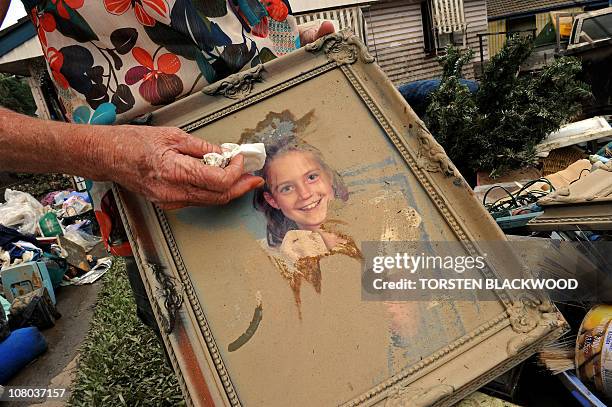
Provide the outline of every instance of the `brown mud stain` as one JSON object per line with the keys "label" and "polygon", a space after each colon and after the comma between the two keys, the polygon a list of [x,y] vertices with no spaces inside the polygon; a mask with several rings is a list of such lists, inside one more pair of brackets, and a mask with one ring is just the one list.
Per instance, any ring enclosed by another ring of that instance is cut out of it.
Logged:
{"label": "brown mud stain", "polygon": [[[311,284],[317,294],[321,294],[321,287],[322,277],[320,263],[321,259],[330,256],[338,254],[347,256],[363,262],[363,256],[352,237],[333,230],[322,224],[322,230],[329,233],[332,233],[344,241],[325,253],[314,256],[308,256],[298,259],[292,267],[288,266],[283,259],[271,257],[270,258],[280,272],[283,278],[287,280],[293,292],[295,303],[298,309],[298,315],[300,320],[302,319],[301,306],[301,287],[303,282]],[[331,220],[325,224],[344,224],[346,222]]]}

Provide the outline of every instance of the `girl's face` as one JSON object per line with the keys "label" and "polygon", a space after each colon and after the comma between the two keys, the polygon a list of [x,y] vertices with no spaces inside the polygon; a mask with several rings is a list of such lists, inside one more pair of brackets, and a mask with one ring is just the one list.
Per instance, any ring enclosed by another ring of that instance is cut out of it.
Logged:
{"label": "girl's face", "polygon": [[295,222],[301,230],[316,230],[326,220],[328,204],[334,198],[334,194],[331,177],[311,152],[305,151],[290,151],[273,159],[268,168],[266,181],[271,192],[265,192],[264,197],[269,205],[282,211],[285,216]]}

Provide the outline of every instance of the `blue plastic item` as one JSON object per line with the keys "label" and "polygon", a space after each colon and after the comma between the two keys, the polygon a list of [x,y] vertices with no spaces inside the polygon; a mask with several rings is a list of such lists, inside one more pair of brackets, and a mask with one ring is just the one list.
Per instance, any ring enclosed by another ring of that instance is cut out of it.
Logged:
{"label": "blue plastic item", "polygon": [[582,407],[606,407],[606,404],[599,400],[596,395],[591,392],[573,373],[568,371],[569,372],[563,372],[557,375],[565,387],[569,390],[571,394]]}
{"label": "blue plastic item", "polygon": [[13,376],[34,359],[47,350],[47,342],[40,332],[35,326],[14,330],[4,341],[0,343],[0,385],[5,385]]}
{"label": "blue plastic item", "polygon": [[612,156],[608,153],[612,151],[612,141],[608,143],[603,147],[599,150],[598,150],[596,154],[604,157],[609,158]]}
{"label": "blue plastic item", "polygon": [[84,192],[78,192],[74,191],[76,192],[72,192],[65,198],[67,199],[73,196],[78,196],[82,198],[84,200],[89,203],[91,203],[91,199],[88,193]]}
{"label": "blue plastic item", "polygon": [[530,213],[510,216],[500,217],[495,219],[501,229],[505,230],[517,228],[527,226],[529,221],[544,213],[545,212],[532,212]]}
{"label": "blue plastic item", "polygon": [[[439,79],[432,79],[430,80],[422,80],[410,82],[399,86],[398,90],[407,102],[419,117],[423,118],[425,115],[428,103],[428,98],[431,93],[439,88],[441,80]],[[464,79],[460,79],[460,83],[468,87],[469,91],[473,94],[478,90],[478,83],[474,81]]]}
{"label": "blue plastic item", "polygon": [[56,300],[51,279],[47,268],[44,262],[36,262],[32,261],[8,267],[0,272],[0,277],[4,291],[4,295],[6,299],[12,302],[16,297],[33,291],[43,285],[47,288],[53,304],[56,304]]}

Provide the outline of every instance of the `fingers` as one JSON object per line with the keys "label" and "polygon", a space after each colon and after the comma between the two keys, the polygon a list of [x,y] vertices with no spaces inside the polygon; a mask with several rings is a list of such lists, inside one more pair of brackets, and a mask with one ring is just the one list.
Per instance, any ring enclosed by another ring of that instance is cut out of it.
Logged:
{"label": "fingers", "polygon": [[264,182],[263,178],[256,176],[249,175],[244,173],[244,156],[241,154],[234,156],[228,165],[223,170],[224,174],[218,185],[220,189],[214,189],[218,191],[222,191],[231,187],[235,187],[237,182],[248,179],[257,180],[256,185],[250,189],[260,186],[263,186]]}
{"label": "fingers", "polygon": [[317,39],[329,34],[334,33],[335,29],[333,23],[329,21],[323,21],[320,26],[318,31],[316,35],[316,39]]}
{"label": "fingers", "polygon": [[224,169],[225,173],[220,183],[221,187],[225,187],[224,189],[232,185],[243,175],[244,171],[244,158],[242,154],[239,154],[232,158],[232,159],[228,165]]}
{"label": "fingers", "polygon": [[300,41],[303,46],[314,41],[324,36],[335,32],[335,29],[333,23],[329,21],[323,21],[318,27],[314,26],[306,27],[298,27],[299,32],[300,36]]}
{"label": "fingers", "polygon": [[243,156],[239,154],[232,159],[227,167],[223,168],[205,165],[202,161],[191,157],[178,154],[172,157],[173,163],[176,169],[175,171],[178,175],[172,177],[178,182],[186,182],[194,186],[217,192],[223,192],[229,189],[236,182],[240,179],[244,171],[244,160]]}
{"label": "fingers", "polygon": [[254,189],[259,188],[263,186],[265,182],[263,178],[256,176],[248,174],[244,174],[230,189],[228,192],[229,198],[230,201],[237,198],[242,196],[248,192]]}
{"label": "fingers", "polygon": [[196,190],[191,193],[188,201],[190,205],[216,205],[225,204],[231,201],[242,196],[248,192],[258,187],[262,186],[264,182],[262,178],[246,174],[240,177],[230,188],[222,192],[216,192]]}
{"label": "fingers", "polygon": [[252,190],[263,185],[264,181],[262,178],[245,174],[234,184],[227,190],[223,192],[208,191],[192,187],[185,191],[174,190],[162,200],[157,202],[158,206],[163,209],[171,210],[189,206],[205,206],[225,204],[233,200],[242,196]]}
{"label": "fingers", "polygon": [[244,157],[240,154],[234,157],[226,168],[222,168],[205,165],[202,161],[190,156],[175,154],[170,158],[174,167],[172,171],[173,175],[166,177],[167,182],[177,187],[184,185],[200,190],[204,190],[210,192],[224,193],[249,179],[254,181],[255,185],[251,189],[264,182],[262,178],[253,176],[243,175],[244,165]]}
{"label": "fingers", "polygon": [[185,136],[181,142],[179,142],[175,149],[180,153],[188,155],[193,157],[200,158],[204,155],[208,153],[214,152],[221,153],[220,147],[197,137],[185,133]]}
{"label": "fingers", "polygon": [[240,154],[234,157],[225,168],[221,168],[204,164],[201,159],[204,154],[215,150],[220,151],[218,147],[192,136],[175,133],[174,146],[169,147],[165,154],[155,156],[160,159],[152,164],[155,175],[152,182],[141,179],[134,180],[133,190],[139,190],[164,209],[174,209],[186,206],[195,206],[223,204],[243,195],[249,191],[264,184],[264,180],[260,177],[244,174],[244,157]]}
{"label": "fingers", "polygon": [[314,28],[309,28],[311,29],[300,30],[300,42],[302,46],[313,42],[315,39],[316,32]]}

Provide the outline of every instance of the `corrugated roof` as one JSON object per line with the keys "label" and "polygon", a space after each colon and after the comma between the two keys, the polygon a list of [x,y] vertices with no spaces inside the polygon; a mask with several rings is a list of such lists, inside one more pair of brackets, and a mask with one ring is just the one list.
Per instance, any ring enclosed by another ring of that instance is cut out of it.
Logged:
{"label": "corrugated roof", "polygon": [[487,0],[487,13],[489,20],[498,19],[515,15],[526,14],[533,12],[551,10],[568,7],[579,6],[593,2],[586,0]]}

